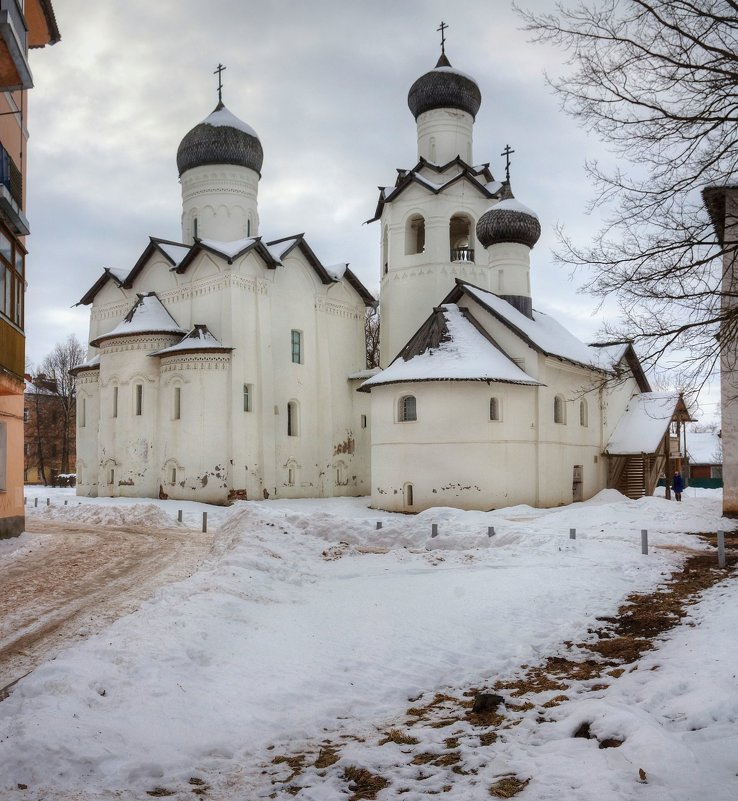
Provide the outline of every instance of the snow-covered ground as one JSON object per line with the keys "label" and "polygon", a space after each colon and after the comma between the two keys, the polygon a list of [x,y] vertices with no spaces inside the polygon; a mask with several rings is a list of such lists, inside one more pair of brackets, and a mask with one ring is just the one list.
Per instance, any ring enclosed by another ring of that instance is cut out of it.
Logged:
{"label": "snow-covered ground", "polygon": [[[27,676],[0,705],[0,799],[142,798],[155,787],[172,788],[176,798],[192,798],[192,776],[207,782],[209,799],[268,798],[275,789],[255,769],[273,753],[348,733],[386,731],[420,693],[484,686],[557,653],[565,641],[585,641],[596,616],[612,615],[629,592],[651,590],[680,565],[684,554],[667,546],[704,547],[691,533],[732,527],[721,519],[721,492],[688,490],[681,504],[654,497],[634,502],[608,490],[589,502],[551,510],[518,507],[487,513],[434,509],[413,517],[374,512],[366,499],[240,503],[228,509],[167,501],[78,500],[70,490],[28,489],[27,514],[100,523],[124,513],[167,522],[183,508],[187,526],[199,527],[203,509],[217,530],[213,552],[201,569],[187,580],[161,589],[155,598],[102,633],[68,649]],[[520,799],[655,799],[727,801],[738,797],[738,640],[738,585],[732,580],[716,585],[637,671],[627,673],[598,694],[583,693],[551,711],[551,723],[520,725],[490,750],[489,761],[474,774],[458,775],[446,799],[487,799],[493,778],[510,772],[531,779]],[[598,750],[597,741],[571,737],[583,720],[591,721],[593,732],[626,740],[621,748]],[[33,545],[33,534],[0,546],[0,569]],[[317,801],[345,797],[333,786],[315,785],[296,796]],[[422,797],[390,786],[377,799]],[[651,553],[641,555],[641,529],[648,529]],[[639,767],[649,776],[647,785],[637,782]]]}

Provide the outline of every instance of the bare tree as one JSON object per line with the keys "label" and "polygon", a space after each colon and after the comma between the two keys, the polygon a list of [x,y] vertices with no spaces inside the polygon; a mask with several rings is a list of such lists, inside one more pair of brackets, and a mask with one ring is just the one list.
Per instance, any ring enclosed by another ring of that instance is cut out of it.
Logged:
{"label": "bare tree", "polygon": [[46,385],[54,394],[61,419],[62,436],[61,470],[64,474],[69,472],[70,443],[76,405],[76,393],[74,377],[69,372],[73,367],[83,362],[85,358],[85,350],[81,344],[74,335],[70,335],[64,342],[57,344],[51,352],[44,359],[40,367],[40,371],[45,377]]}
{"label": "bare tree", "polygon": [[600,209],[606,222],[590,244],[576,244],[560,229],[559,260],[585,274],[584,289],[604,299],[615,298],[621,311],[619,323],[602,328],[602,341],[635,342],[644,361],[652,363],[674,350],[687,352],[679,382],[699,386],[713,368],[718,358],[717,332],[722,323],[722,337],[738,341],[738,317],[730,304],[722,304],[722,260],[716,257],[735,250],[736,242],[718,243],[699,192],[703,186],[735,183],[738,161],[738,3],[731,0],[590,0],[574,7],[559,5],[550,15],[519,11],[536,40],[555,44],[568,53],[570,68],[562,77],[550,79],[565,111],[609,145],[618,162],[611,170],[592,160],[585,165],[596,189],[591,207]]}
{"label": "bare tree", "polygon": [[367,368],[374,368],[379,366],[380,320],[379,309],[378,305],[367,308],[365,319],[366,364]]}

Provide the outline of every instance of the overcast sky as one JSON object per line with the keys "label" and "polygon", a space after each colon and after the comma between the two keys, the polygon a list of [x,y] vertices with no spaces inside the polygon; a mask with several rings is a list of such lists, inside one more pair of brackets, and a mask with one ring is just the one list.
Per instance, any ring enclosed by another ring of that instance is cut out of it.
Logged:
{"label": "overcast sky", "polygon": [[[448,24],[446,52],[453,66],[473,76],[481,88],[482,104],[475,123],[474,162],[489,162],[496,178],[504,177],[503,147],[509,143],[515,150],[510,173],[516,198],[538,212],[544,233],[532,254],[533,306],[556,317],[584,341],[593,339],[602,320],[594,298],[577,294],[566,269],[553,264],[554,226],[559,223],[582,242],[598,225],[585,211],[591,192],[583,167],[585,157],[608,158],[601,145],[562,113],[543,76],[562,70],[562,53],[530,42],[508,0],[374,0],[370,3],[353,0],[209,0],[126,0],[54,0],[62,41],[30,55],[35,87],[30,93],[28,211],[32,232],[28,241],[27,358],[34,365],[71,332],[87,343],[88,307],[73,307],[105,267],[130,268],[148,243],[148,235],[180,240],[181,197],[175,158],[179,142],[217,103],[216,65],[225,64],[223,101],[232,112],[256,129],[265,151],[258,205],[263,237],[276,238],[301,232],[324,264],[346,261],[372,292],[379,292],[379,226],[362,224],[374,214],[378,185],[393,185],[397,169],[414,167],[417,155],[415,122],[407,106],[407,92],[416,78],[434,66],[440,51],[437,29],[442,19]],[[529,0],[525,7],[551,8],[549,0]],[[701,402],[706,416],[714,411],[712,395]]]}

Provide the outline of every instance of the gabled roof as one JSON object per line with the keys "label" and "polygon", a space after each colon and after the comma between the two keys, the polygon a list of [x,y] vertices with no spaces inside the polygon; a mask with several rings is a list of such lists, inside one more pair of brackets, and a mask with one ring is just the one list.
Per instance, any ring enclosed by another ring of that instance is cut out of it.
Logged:
{"label": "gabled roof", "polygon": [[90,342],[90,346],[99,347],[103,342],[116,338],[133,335],[158,333],[181,334],[187,333],[176,322],[163,305],[154,291],[146,294],[138,294],[136,302],[122,321],[109,332],[101,335]]}
{"label": "gabled roof", "polygon": [[673,419],[677,417],[681,419],[689,419],[689,413],[679,392],[646,392],[634,396],[630,400],[622,417],[618,422],[605,450],[609,455],[629,455],[645,453],[649,454],[656,453]]}
{"label": "gabled roof", "polygon": [[359,390],[367,392],[377,386],[397,383],[439,381],[475,381],[496,382],[536,386],[541,384],[517,366],[490,337],[469,311],[452,304],[444,304],[433,312],[400,353],[387,368],[363,383]]}
{"label": "gabled roof", "polygon": [[182,354],[196,352],[230,352],[234,348],[225,346],[213,335],[205,324],[196,324],[180,341],[168,347],[152,353],[148,355],[158,357],[176,354]]}
{"label": "gabled roof", "polygon": [[[380,218],[385,204],[394,201],[409,186],[416,184],[435,194],[439,194],[460,181],[467,180],[484,197],[490,199],[498,197],[503,185],[494,179],[489,169],[489,165],[485,164],[475,167],[469,165],[458,157],[444,165],[436,165],[421,157],[417,165],[411,170],[398,169],[398,176],[394,187],[379,187],[380,193],[374,216],[365,223],[374,222]],[[441,175],[452,167],[457,167],[461,170],[450,178],[437,182],[431,181],[421,174],[421,170],[431,170]]]}
{"label": "gabled roof", "polygon": [[107,282],[111,280],[120,288],[124,286],[125,279],[121,271],[105,267],[102,274],[82,298],[74,305],[88,305],[93,302],[94,298]]}
{"label": "gabled roof", "polygon": [[196,239],[189,252],[176,268],[177,273],[184,273],[197,256],[203,252],[210,252],[223,258],[231,265],[234,261],[252,250],[263,259],[268,269],[275,269],[280,263],[271,253],[259,237],[253,237],[229,242],[209,239]]}
{"label": "gabled roof", "polygon": [[104,268],[103,273],[76,305],[90,305],[98,293],[109,280],[114,280],[118,288],[131,289],[134,281],[155,253],[161,254],[173,268],[177,267],[191,248],[187,245],[169,240],[153,237],[149,237],[148,244],[132,268],[128,271],[118,269]]}
{"label": "gabled roof", "polygon": [[376,300],[346,264],[341,276],[332,268],[326,268],[320,261],[314,252],[307,243],[303,233],[293,235],[269,241],[266,246],[272,254],[281,261],[289,255],[293,250],[298,249],[303,255],[308,263],[316,273],[323,284],[327,285],[338,282],[343,279],[356,291],[366,306],[372,306],[376,304]]}
{"label": "gabled roof", "polygon": [[456,278],[456,286],[444,300],[444,303],[457,303],[466,296],[472,299],[480,305],[489,313],[505,325],[531,348],[539,353],[578,365],[604,372],[613,372],[614,368],[608,359],[603,360],[603,352],[582,342],[549,315],[533,310],[533,320],[523,314],[501,297]]}
{"label": "gabled roof", "polygon": [[105,268],[103,273],[76,305],[89,305],[109,280],[113,280],[119,288],[132,289],[135,280],[156,253],[161,254],[171,266],[171,270],[183,275],[200,253],[207,252],[223,258],[230,264],[252,250],[260,256],[268,269],[274,269],[283,264],[281,260],[297,247],[324,285],[332,284],[343,279],[351,285],[367,306],[375,306],[376,300],[347,266],[342,276],[325,268],[305,240],[303,233],[294,235],[264,243],[260,237],[252,237],[231,241],[224,241],[209,239],[195,239],[193,246],[155,237],[149,237],[149,243],[129,272]]}

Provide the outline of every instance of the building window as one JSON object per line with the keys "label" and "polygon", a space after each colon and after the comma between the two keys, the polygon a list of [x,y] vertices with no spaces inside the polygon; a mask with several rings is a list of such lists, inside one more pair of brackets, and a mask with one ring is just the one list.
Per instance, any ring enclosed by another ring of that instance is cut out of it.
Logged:
{"label": "building window", "polygon": [[243,412],[251,412],[253,403],[253,392],[252,385],[248,384],[243,384]]}
{"label": "building window", "polygon": [[474,262],[474,251],[471,237],[472,225],[472,221],[467,215],[455,215],[450,218],[449,227],[450,261]]}
{"label": "building window", "polygon": [[24,408],[24,412],[23,419],[25,423],[29,422],[30,415],[30,411],[28,408]]}
{"label": "building window", "polygon": [[566,424],[565,407],[565,402],[563,396],[557,395],[554,399],[554,422],[558,424]]}
{"label": "building window", "polygon": [[405,251],[406,255],[419,254],[424,252],[425,248],[425,223],[424,219],[421,215],[417,214],[409,218],[406,225],[405,246]]}
{"label": "building window", "polygon": [[79,427],[81,428],[85,427],[86,423],[86,398],[82,397],[80,400],[79,409]]}
{"label": "building window", "polygon": [[23,328],[24,316],[23,312],[25,277],[24,252],[21,247],[4,229],[0,229],[0,314],[19,327]]}
{"label": "building window", "polygon": [[298,406],[296,401],[292,401],[288,403],[287,410],[287,430],[288,436],[298,436],[299,421],[298,420]]}
{"label": "building window", "polygon": [[113,387],[112,408],[112,417],[117,419],[118,413],[118,401],[119,389],[118,385]]}
{"label": "building window", "polygon": [[299,364],[303,363],[302,342],[302,332],[293,329],[291,332],[291,359],[293,363]]}
{"label": "building window", "polygon": [[292,459],[287,465],[287,484],[290,486],[295,486],[297,482],[297,467],[296,463]]}
{"label": "building window", "polygon": [[170,482],[172,485],[176,484],[177,476],[177,470],[176,466],[172,466],[170,470]]}
{"label": "building window", "polygon": [[181,386],[175,386],[173,390],[173,420],[181,420]]}
{"label": "building window", "polygon": [[134,394],[135,416],[142,416],[143,406],[143,384],[135,384]]}
{"label": "building window", "polygon": [[492,421],[500,421],[501,417],[500,402],[498,398],[492,397],[489,404],[489,419]]}
{"label": "building window", "polygon": [[398,421],[400,422],[417,421],[416,398],[412,394],[401,398],[399,402],[398,413]]}
{"label": "building window", "polygon": [[412,507],[414,504],[414,499],[413,486],[410,482],[404,485],[404,499],[406,507]]}
{"label": "building window", "polygon": [[363,414],[361,415],[360,424],[362,429],[365,429],[367,426],[367,415]]}
{"label": "building window", "polygon": [[198,220],[196,216],[193,220],[193,237],[195,240],[198,236]]}
{"label": "building window", "polygon": [[346,464],[342,461],[339,461],[336,465],[336,485],[341,486],[348,484],[348,472]]}
{"label": "building window", "polygon": [[107,479],[107,483],[110,485],[114,485],[114,478],[115,474],[114,472],[114,468],[110,467],[108,471]]}
{"label": "building window", "polygon": [[588,408],[586,400],[582,399],[580,402],[579,411],[580,426],[584,427],[588,427]]}

